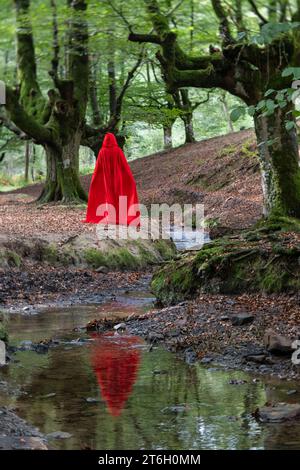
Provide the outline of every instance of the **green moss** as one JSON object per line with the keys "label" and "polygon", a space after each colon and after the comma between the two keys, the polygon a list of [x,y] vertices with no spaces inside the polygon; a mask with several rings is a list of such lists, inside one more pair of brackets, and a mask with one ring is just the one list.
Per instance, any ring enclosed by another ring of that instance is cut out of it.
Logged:
{"label": "green moss", "polygon": [[136,257],[126,248],[119,248],[108,252],[106,260],[106,265],[111,268],[116,269],[137,269],[140,265],[140,260]]}
{"label": "green moss", "polygon": [[154,245],[163,259],[168,260],[173,258],[176,252],[176,248],[174,244],[170,242],[170,240],[159,239],[154,241]]}
{"label": "green moss", "polygon": [[268,235],[268,239],[260,239],[268,243],[244,242],[245,238],[235,239],[226,238],[217,240],[205,246],[198,253],[187,256],[182,256],[163,267],[154,274],[151,284],[152,291],[163,304],[167,304],[193,297],[199,292],[231,294],[246,292],[264,292],[268,293],[298,291],[300,290],[300,273],[298,260],[300,256],[300,245],[287,246],[285,242],[278,238],[276,243],[272,242],[272,236]]}
{"label": "green moss", "polygon": [[0,326],[0,340],[5,342],[7,345],[8,341],[8,334],[5,326],[1,321]]}
{"label": "green moss", "polygon": [[101,266],[106,266],[111,269],[135,269],[139,268],[141,264],[139,257],[134,256],[127,248],[118,248],[111,250],[107,252],[102,252],[94,248],[89,248],[84,251],[84,257],[87,264],[94,268],[97,268]]}
{"label": "green moss", "polygon": [[52,264],[52,263],[56,263],[59,259],[59,256],[57,246],[53,243],[51,243],[42,248],[42,259]]}
{"label": "green moss", "polygon": [[106,265],[106,258],[104,254],[100,251],[95,248],[89,248],[85,250],[84,250],[83,254],[84,258],[88,265],[89,265],[94,268],[97,268],[101,266]]}
{"label": "green moss", "polygon": [[19,268],[21,266],[22,262],[22,258],[14,251],[7,249],[3,249],[1,250],[0,251],[0,266],[4,267],[8,265],[9,266],[14,266]]}
{"label": "green moss", "polygon": [[227,156],[234,155],[237,151],[237,146],[233,144],[231,144],[222,148],[220,152],[218,154],[218,158],[222,158]]}
{"label": "green moss", "polygon": [[258,158],[258,153],[256,147],[253,142],[252,139],[248,139],[250,140],[246,140],[242,145],[239,151],[239,156],[243,158],[256,159]]}
{"label": "green moss", "polygon": [[157,262],[157,258],[154,253],[147,249],[145,247],[142,243],[138,243],[139,251],[139,258],[140,266],[143,267],[154,264]]}

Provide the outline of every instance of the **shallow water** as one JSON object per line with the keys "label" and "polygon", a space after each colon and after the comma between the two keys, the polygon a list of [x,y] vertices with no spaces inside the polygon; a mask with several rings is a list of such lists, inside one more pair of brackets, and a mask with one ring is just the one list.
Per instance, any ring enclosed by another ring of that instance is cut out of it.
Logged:
{"label": "shallow water", "polygon": [[168,233],[173,240],[176,246],[177,250],[181,251],[188,250],[195,250],[201,248],[205,244],[209,242],[210,240],[209,234],[203,230],[193,230],[183,229],[183,227],[176,226]]}
{"label": "shallow water", "polygon": [[[111,333],[84,335],[72,330],[94,318],[115,316],[120,317],[145,311],[152,302],[152,298],[142,293],[132,293],[100,305],[79,306],[65,309],[54,309],[32,316],[12,314],[9,326],[11,340],[18,345],[23,339],[36,341],[52,337],[67,340],[44,355],[29,351],[17,352],[16,357],[18,361],[0,370],[0,379],[21,388],[21,394],[0,397],[0,405],[9,405],[15,408],[18,414],[47,434],[58,431],[72,434],[68,439],[49,439],[50,447],[62,449],[252,449],[300,448],[300,426],[295,424],[266,426],[258,424],[250,414],[269,399],[289,401],[297,401],[298,394],[287,397],[287,390],[296,386],[282,383],[253,381],[253,377],[241,372],[218,370],[197,365],[188,365],[173,354],[158,347],[149,352],[149,346],[138,337]],[[231,379],[239,379],[247,381],[240,385],[229,385]],[[73,342],[80,336],[85,342]]]}

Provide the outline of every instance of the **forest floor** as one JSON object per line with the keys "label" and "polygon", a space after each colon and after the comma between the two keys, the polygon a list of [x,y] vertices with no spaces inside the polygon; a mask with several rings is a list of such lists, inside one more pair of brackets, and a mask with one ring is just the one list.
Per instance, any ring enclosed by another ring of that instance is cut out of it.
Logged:
{"label": "forest floor", "polygon": [[[234,367],[291,378],[298,377],[298,368],[292,365],[290,360],[279,360],[265,353],[263,335],[268,328],[292,338],[300,337],[299,321],[300,317],[299,296],[253,294],[238,296],[207,295],[172,307],[152,311],[139,320],[134,320],[128,325],[129,329],[143,335],[151,340],[151,336],[164,343],[174,351],[180,351],[188,360],[192,356],[205,362],[218,361]],[[206,217],[211,220],[211,237],[234,232],[250,227],[262,216],[262,200],[259,167],[257,162],[253,131],[249,130],[202,141],[152,155],[130,162],[135,177],[141,202],[148,206],[152,203],[204,203]],[[93,295],[112,293],[116,288],[145,287],[146,281],[140,272],[117,272],[99,273],[92,269],[84,269],[29,265],[22,270],[15,268],[0,271],[0,293],[4,307],[59,301]],[[38,206],[32,202],[40,193],[42,185],[37,184],[0,195],[0,218],[1,235],[7,237],[41,237],[62,240],[86,232],[93,231],[95,227],[80,223],[86,213],[84,207],[70,207],[59,205]],[[230,319],[235,312],[245,312],[253,316],[253,321],[241,326],[234,326]],[[92,176],[82,176],[83,184],[87,190]],[[255,356],[250,361],[247,356]]]}

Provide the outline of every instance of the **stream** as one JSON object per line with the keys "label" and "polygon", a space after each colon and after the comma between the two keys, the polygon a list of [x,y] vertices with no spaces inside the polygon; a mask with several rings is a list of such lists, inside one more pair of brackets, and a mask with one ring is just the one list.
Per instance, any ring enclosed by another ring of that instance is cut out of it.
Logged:
{"label": "stream", "polygon": [[[82,329],[90,320],[102,318],[123,319],[131,315],[140,315],[152,307],[154,299],[148,292],[131,290],[111,297],[100,303],[53,308],[32,313],[10,313],[8,325],[10,343],[15,346],[23,345],[23,351],[17,351],[12,362],[0,369],[0,381],[8,383],[10,392],[0,394],[0,406],[7,406],[47,436],[50,449],[97,449],[101,450],[126,449],[168,450],[209,449],[300,449],[300,422],[266,425],[259,424],[252,416],[254,410],[269,401],[299,402],[298,384],[261,377],[257,378],[242,372],[205,366],[198,363],[190,365],[160,346],[151,347],[139,337],[113,331],[106,333],[87,333]],[[31,350],[30,345],[49,338],[58,340],[56,345],[43,353]],[[193,237],[182,239],[173,234],[178,249],[192,249],[194,242]]]}
{"label": "stream", "polygon": [[0,369],[0,379],[8,382],[15,392],[0,397],[0,406],[8,406],[48,436],[49,447],[56,449],[233,449],[295,449],[300,447],[300,424],[284,424],[260,425],[250,414],[269,399],[289,401],[297,400],[297,394],[286,397],[289,390],[295,388],[295,384],[255,378],[242,372],[224,370],[197,364],[189,365],[160,346],[152,348],[139,337],[111,332],[99,334],[79,332],[78,328],[94,318],[124,318],[124,316],[141,314],[151,307],[154,299],[146,292],[134,291],[97,305],[84,305],[52,309],[34,315],[22,314],[10,314],[9,331],[12,344],[19,345],[23,340],[36,342],[48,338],[58,338],[58,345],[43,354],[31,350],[17,351],[15,361]]}

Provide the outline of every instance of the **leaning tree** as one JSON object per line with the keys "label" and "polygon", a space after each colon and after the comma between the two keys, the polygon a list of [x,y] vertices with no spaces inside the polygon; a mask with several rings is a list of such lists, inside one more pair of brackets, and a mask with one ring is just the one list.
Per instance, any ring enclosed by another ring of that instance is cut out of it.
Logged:
{"label": "leaning tree", "polygon": [[[291,84],[293,75],[300,74],[300,68],[295,67],[299,64],[300,47],[300,2],[276,2],[270,0],[269,8],[261,10],[254,0],[243,2],[244,10],[240,0],[236,0],[231,3],[231,9],[220,0],[211,0],[212,10],[216,19],[215,24],[219,28],[220,44],[209,48],[209,53],[200,53],[196,56],[188,53],[180,43],[176,32],[163,13],[158,0],[144,0],[153,26],[151,34],[130,33],[129,37],[130,41],[154,43],[160,47],[157,53],[169,94],[180,88],[194,87],[210,89],[220,88],[241,99],[248,106],[249,114],[253,115],[258,146],[264,198],[264,214],[268,217],[277,217],[281,215],[296,217],[300,217],[300,178],[299,159],[295,119],[296,113],[294,107]],[[255,14],[259,27],[256,36],[251,36],[246,26]],[[250,8],[252,12],[252,16],[248,15]],[[238,108],[234,114],[240,113]]]}
{"label": "leaning tree", "polygon": [[[68,50],[66,78],[62,79],[58,77],[57,45],[52,62],[52,68],[50,72],[53,80],[53,88],[48,91],[47,98],[43,94],[38,80],[34,42],[29,10],[30,0],[14,0],[16,12],[17,30],[16,36],[17,56],[18,86],[14,88],[7,86],[6,107],[9,116],[13,123],[36,143],[42,145],[45,149],[47,161],[47,177],[45,187],[39,199],[44,202],[59,200],[66,202],[86,200],[86,195],[80,183],[79,176],[79,149],[85,122],[86,109],[88,97],[88,77],[89,71],[87,47],[88,41],[88,30],[86,18],[87,1],[83,0],[68,0],[67,4],[69,12],[68,31]],[[54,36],[58,33],[54,30]]]}

